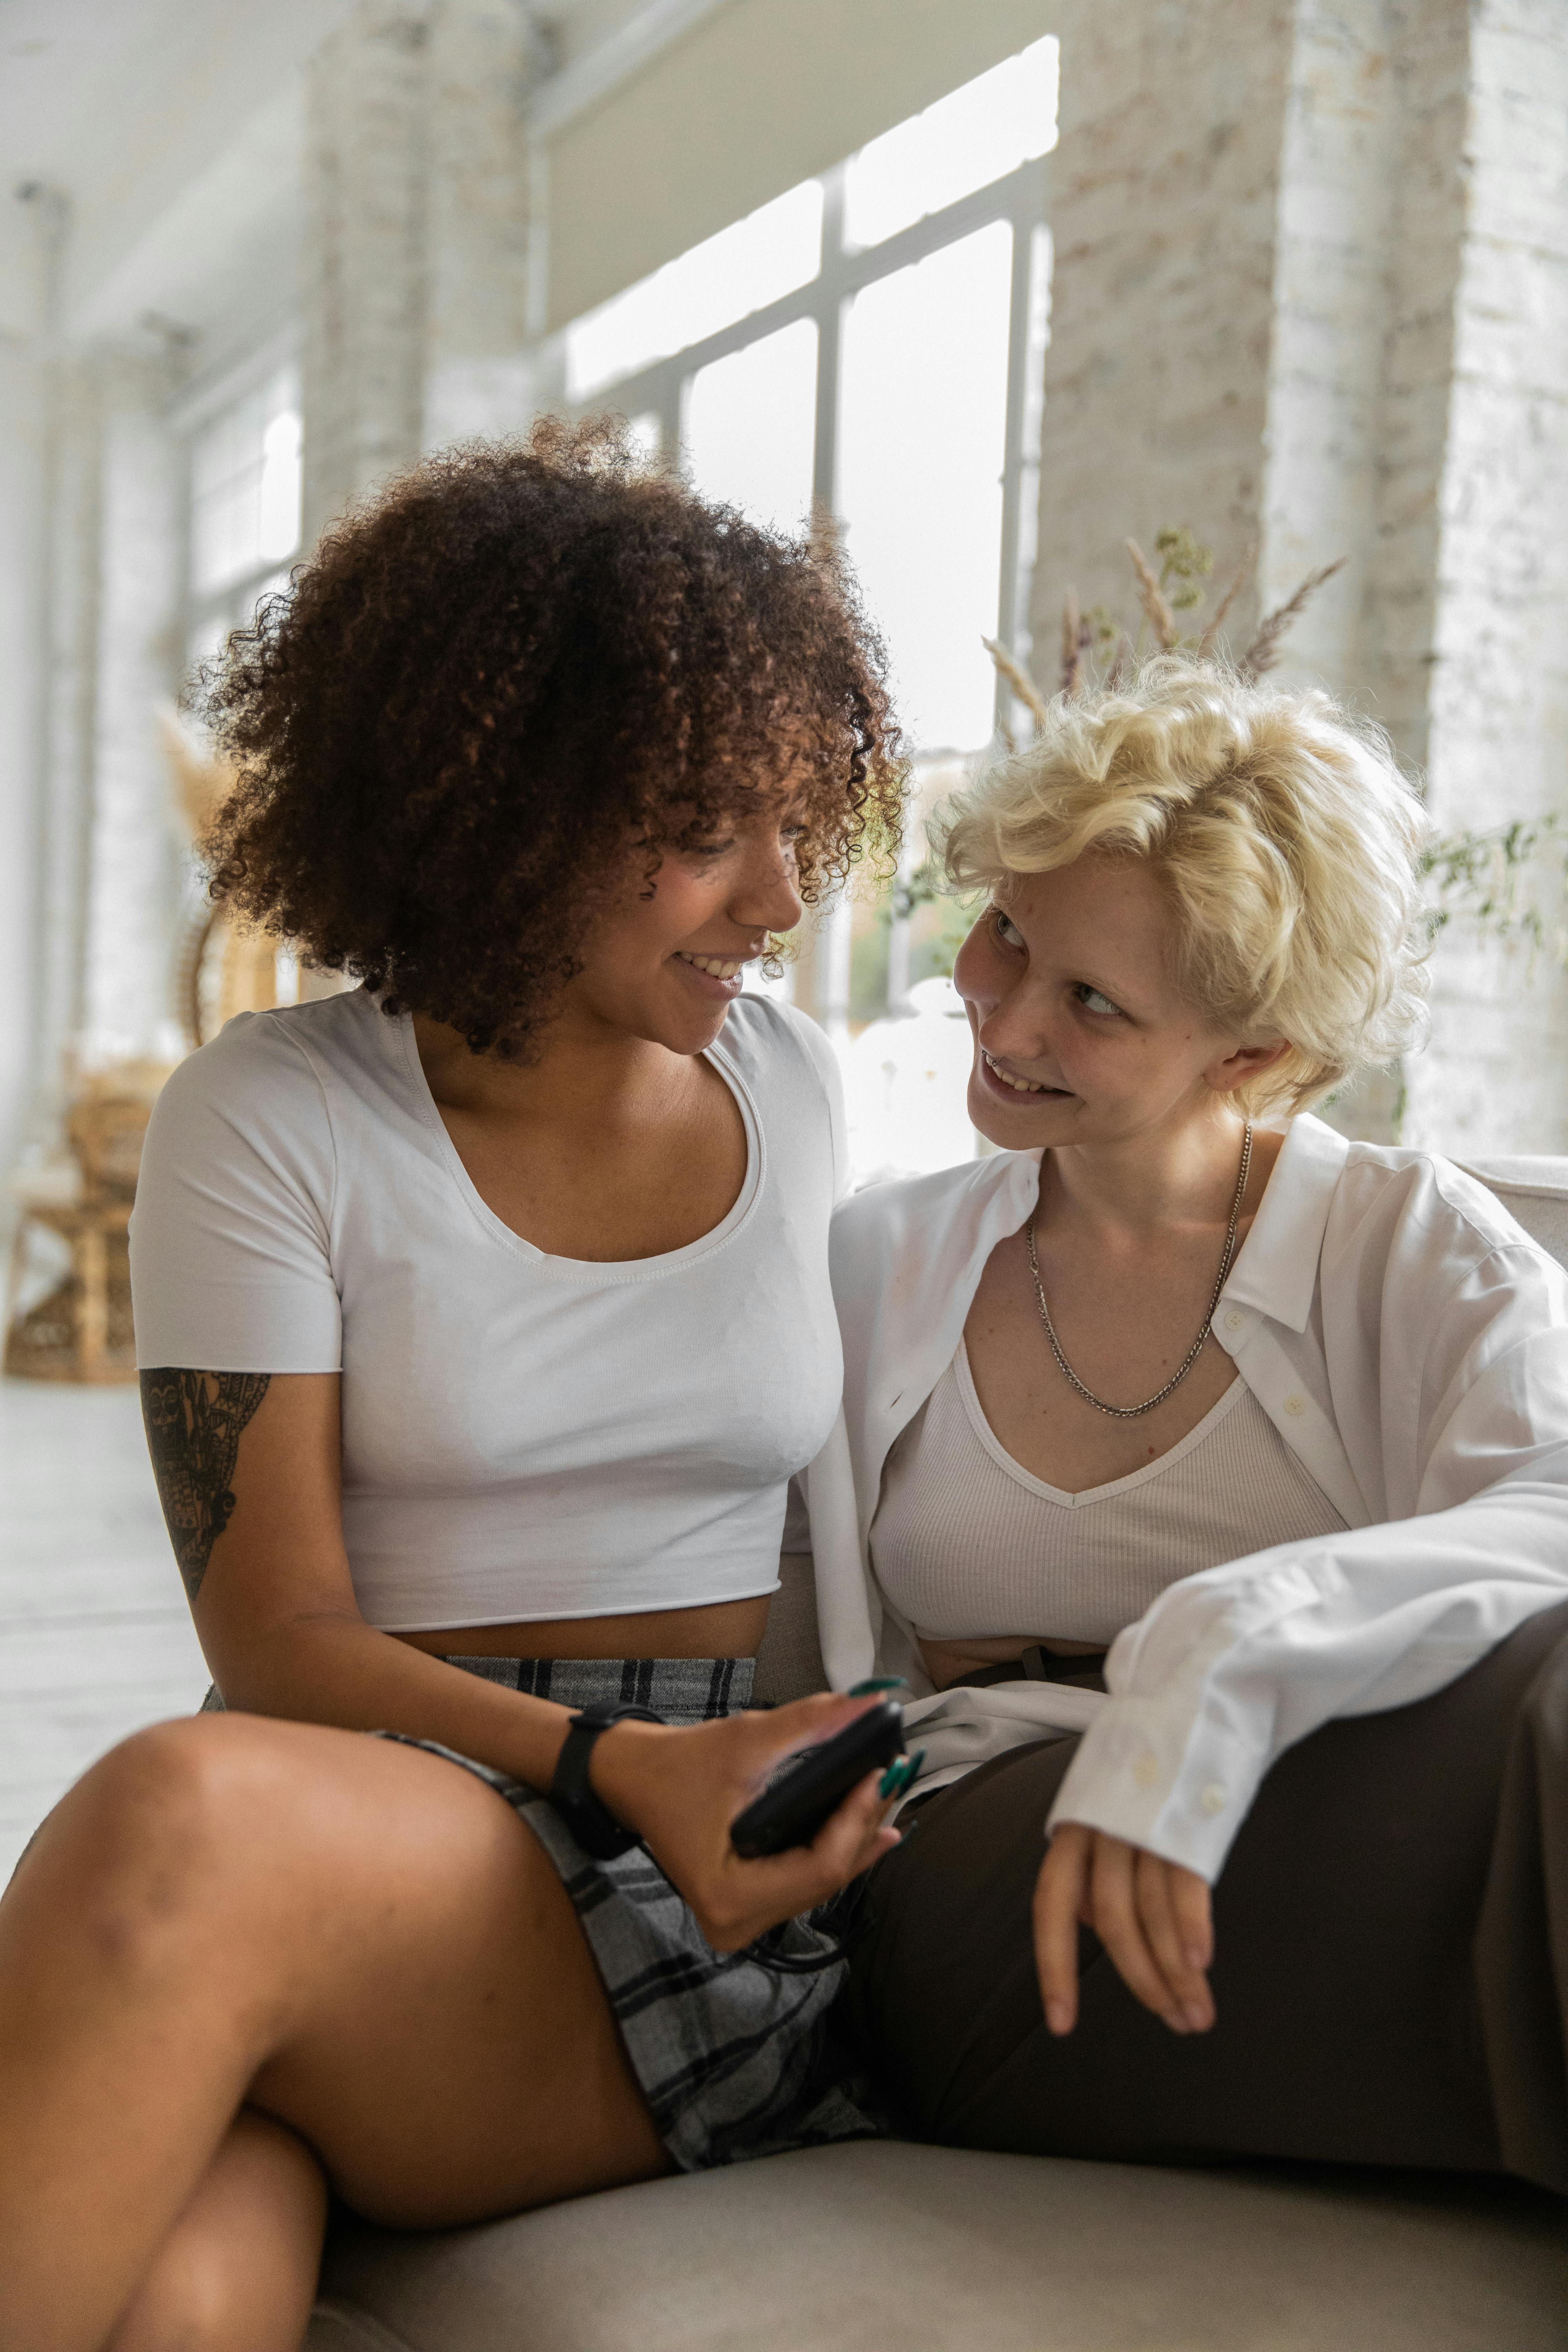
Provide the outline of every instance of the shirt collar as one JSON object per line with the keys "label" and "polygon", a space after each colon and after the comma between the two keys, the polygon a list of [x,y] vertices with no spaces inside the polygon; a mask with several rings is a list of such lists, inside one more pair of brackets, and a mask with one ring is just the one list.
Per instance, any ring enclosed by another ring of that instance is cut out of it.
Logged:
{"label": "shirt collar", "polygon": [[1258,1211],[1222,1296],[1229,1302],[1253,1307],[1272,1319],[1300,1332],[1307,1327],[1317,1283],[1319,1261],[1330,1208],[1348,1156],[1349,1140],[1322,1122],[1303,1113],[1291,1123]]}

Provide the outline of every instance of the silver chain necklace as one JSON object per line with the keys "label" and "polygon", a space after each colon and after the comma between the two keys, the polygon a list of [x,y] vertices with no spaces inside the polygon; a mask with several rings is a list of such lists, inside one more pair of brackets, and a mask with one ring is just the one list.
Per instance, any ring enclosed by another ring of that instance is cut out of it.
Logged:
{"label": "silver chain necklace", "polygon": [[1238,1177],[1231,1206],[1223,1255],[1201,1329],[1179,1368],[1168,1381],[1143,1403],[1121,1408],[1100,1400],[1080,1380],[1065,1357],[1051,1320],[1037,1263],[1036,1239],[1038,1202],[1027,1226],[1027,1255],[1043,1325],[1058,1367],[1078,1394],[1100,1412],[1115,1418],[1137,1418],[1148,1412],[1166,1399],[1189,1374],[1210,1334],[1214,1315],[1235,1254],[1237,1223],[1248,1178],[1253,1139],[1252,1122],[1245,1123]]}

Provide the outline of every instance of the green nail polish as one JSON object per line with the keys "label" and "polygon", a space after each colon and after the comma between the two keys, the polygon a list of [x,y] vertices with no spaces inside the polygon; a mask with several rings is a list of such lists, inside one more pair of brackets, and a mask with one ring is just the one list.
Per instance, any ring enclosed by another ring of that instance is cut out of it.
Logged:
{"label": "green nail polish", "polygon": [[879,1797],[884,1801],[904,1792],[917,1777],[926,1753],[923,1747],[910,1754],[896,1759],[887,1769],[879,1785]]}
{"label": "green nail polish", "polygon": [[880,1691],[908,1687],[904,1678],[897,1676],[875,1676],[859,1681],[851,1687],[847,1695],[856,1696],[870,1695]]}

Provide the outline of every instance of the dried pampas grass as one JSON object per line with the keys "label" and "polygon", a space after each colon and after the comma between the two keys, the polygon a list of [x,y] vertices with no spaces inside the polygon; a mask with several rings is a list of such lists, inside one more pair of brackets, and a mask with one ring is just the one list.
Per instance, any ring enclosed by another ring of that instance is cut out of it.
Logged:
{"label": "dried pampas grass", "polygon": [[1237,663],[1237,671],[1244,679],[1254,681],[1278,664],[1280,642],[1292,621],[1297,617],[1315,591],[1342,569],[1347,559],[1342,557],[1332,563],[1308,575],[1291,598],[1263,619],[1252,642]]}
{"label": "dried pampas grass", "polygon": [[1161,583],[1135,539],[1128,538],[1124,543],[1138,579],[1142,607],[1163,651],[1175,650],[1181,641],[1181,633],[1173,613],[1164,595]]}

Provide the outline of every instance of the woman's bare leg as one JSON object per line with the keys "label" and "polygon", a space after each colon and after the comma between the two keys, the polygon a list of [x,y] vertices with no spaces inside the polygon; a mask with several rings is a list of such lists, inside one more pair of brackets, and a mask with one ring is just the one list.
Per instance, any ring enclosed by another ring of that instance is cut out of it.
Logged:
{"label": "woman's bare leg", "polygon": [[454,2224],[666,2170],[668,2163],[631,2072],[576,1917],[552,1865],[523,1823],[479,1780],[426,1752],[363,1736],[242,1717],[205,1717],[142,1733],[96,1767],[56,1810],[0,1902],[0,2335],[6,2352],[102,2352],[208,2172],[246,2100],[300,2134],[349,2203],[374,2218],[412,2225]]}
{"label": "woman's bare leg", "polygon": [[246,2110],[236,2121],[114,2332],[108,2352],[300,2352],[314,2298],[327,2210],[326,2185],[317,2160],[294,2134],[268,2118]]}

